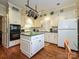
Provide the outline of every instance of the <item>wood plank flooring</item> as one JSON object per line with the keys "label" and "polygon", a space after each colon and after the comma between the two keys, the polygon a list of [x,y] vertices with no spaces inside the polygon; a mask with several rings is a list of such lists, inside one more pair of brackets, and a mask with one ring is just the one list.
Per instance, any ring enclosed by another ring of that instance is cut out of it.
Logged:
{"label": "wood plank flooring", "polygon": [[[30,59],[67,59],[67,57],[64,49],[60,48],[55,45],[49,44],[51,45],[49,45],[45,47],[41,50],[35,55],[31,58]],[[0,59],[29,59],[29,58],[22,53],[21,53],[19,45],[8,49],[3,47],[0,47]],[[73,52],[73,58],[71,59],[79,59],[79,52]]]}

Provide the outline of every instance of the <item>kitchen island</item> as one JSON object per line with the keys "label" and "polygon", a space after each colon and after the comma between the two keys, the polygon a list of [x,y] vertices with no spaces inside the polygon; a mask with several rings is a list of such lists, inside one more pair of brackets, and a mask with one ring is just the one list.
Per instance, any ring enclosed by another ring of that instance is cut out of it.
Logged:
{"label": "kitchen island", "polygon": [[41,49],[44,47],[44,34],[43,33],[39,33],[27,35],[26,33],[22,33],[21,36],[20,42],[20,46],[21,52],[25,54],[26,56],[30,58],[34,55]]}

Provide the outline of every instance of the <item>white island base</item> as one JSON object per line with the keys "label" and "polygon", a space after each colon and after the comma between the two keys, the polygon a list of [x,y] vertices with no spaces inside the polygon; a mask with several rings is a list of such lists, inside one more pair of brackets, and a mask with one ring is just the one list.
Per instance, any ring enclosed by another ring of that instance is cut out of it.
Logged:
{"label": "white island base", "polygon": [[21,52],[25,54],[28,58],[30,58],[34,55],[41,49],[44,47],[44,34],[34,35],[33,36],[22,34],[21,37],[20,42],[20,46]]}

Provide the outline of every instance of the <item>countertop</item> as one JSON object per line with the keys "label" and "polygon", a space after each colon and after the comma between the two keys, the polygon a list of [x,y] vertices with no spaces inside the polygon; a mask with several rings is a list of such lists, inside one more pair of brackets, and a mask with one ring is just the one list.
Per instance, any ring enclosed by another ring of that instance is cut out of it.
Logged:
{"label": "countertop", "polygon": [[44,33],[37,32],[29,34],[24,32],[22,33],[21,34],[21,35],[28,36],[34,36],[44,34]]}
{"label": "countertop", "polygon": [[33,32],[28,31],[26,32],[21,32],[21,35],[30,36],[34,36],[47,33],[58,33],[58,31],[54,31],[50,32],[49,31],[45,31]]}
{"label": "countertop", "polygon": [[58,33],[58,31],[51,31],[53,32],[47,31],[40,31],[38,32],[47,33]]}

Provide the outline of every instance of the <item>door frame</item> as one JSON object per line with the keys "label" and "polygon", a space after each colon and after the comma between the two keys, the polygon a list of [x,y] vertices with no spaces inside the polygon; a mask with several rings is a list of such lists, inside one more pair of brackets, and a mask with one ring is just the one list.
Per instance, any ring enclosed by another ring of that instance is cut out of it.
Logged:
{"label": "door frame", "polygon": [[8,15],[4,16],[2,18],[2,46],[6,47],[7,49],[9,45],[9,33],[7,32],[9,32],[8,28],[9,29],[8,23],[9,25],[8,20],[8,16],[7,18]]}
{"label": "door frame", "polygon": [[[1,34],[1,39],[0,39],[1,40],[1,46],[2,46],[2,34]],[[0,19],[2,24],[2,17],[4,16],[0,15],[1,19]],[[1,30],[0,31],[2,32],[2,26],[1,26]],[[1,24],[1,25],[3,25]]]}

